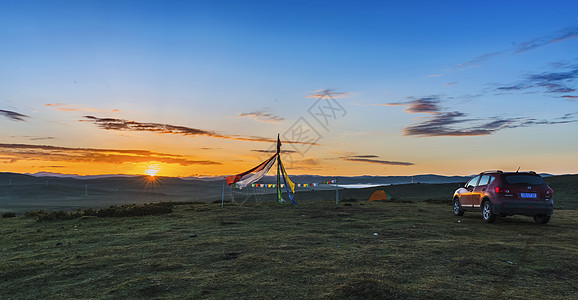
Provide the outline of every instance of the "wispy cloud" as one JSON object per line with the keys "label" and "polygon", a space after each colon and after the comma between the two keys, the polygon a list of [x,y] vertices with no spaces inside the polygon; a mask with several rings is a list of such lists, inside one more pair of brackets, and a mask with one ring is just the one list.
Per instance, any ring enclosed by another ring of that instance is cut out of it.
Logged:
{"label": "wispy cloud", "polygon": [[13,121],[26,121],[25,118],[29,118],[29,116],[12,111],[4,110],[0,110],[0,116],[3,116]]}
{"label": "wispy cloud", "polygon": [[29,136],[9,136],[12,138],[24,138],[35,141],[40,140],[50,140],[57,139],[54,137],[47,137]]}
{"label": "wispy cloud", "polygon": [[498,52],[491,52],[480,55],[466,62],[457,65],[459,71],[472,68],[480,67],[489,60],[499,56],[506,55],[518,54],[541,47],[554,43],[578,38],[578,26],[574,26],[572,27],[568,27],[548,35],[533,38],[527,41],[521,42],[515,46],[506,50]]}
{"label": "wispy cloud", "polygon": [[338,92],[333,89],[322,89],[320,90],[314,91],[310,93],[311,94],[306,97],[309,98],[318,98],[322,99],[331,98],[337,99],[335,98],[344,98],[348,97],[351,93],[343,92]]}
{"label": "wispy cloud", "polygon": [[465,113],[455,111],[436,114],[422,122],[403,128],[404,135],[411,136],[437,137],[444,136],[478,136],[489,135],[501,130],[522,127],[527,127],[539,125],[547,125],[571,123],[577,122],[578,120],[569,115],[552,120],[541,120],[533,118],[505,118],[495,117],[487,119],[476,119],[468,118]]}
{"label": "wispy cloud", "polygon": [[555,82],[567,80],[570,80],[578,78],[578,67],[574,66],[573,66],[572,70],[567,71],[563,72],[545,72],[540,74],[530,75],[529,74],[529,79],[533,81],[542,82]]}
{"label": "wispy cloud", "polygon": [[503,54],[502,52],[492,52],[490,53],[483,54],[481,55],[476,57],[471,60],[457,65],[460,70],[463,70],[472,68],[481,67],[484,63],[492,58],[499,56]]}
{"label": "wispy cloud", "polygon": [[525,90],[529,89],[533,87],[532,85],[522,84],[516,84],[512,85],[506,85],[497,87],[496,90],[500,92],[505,92],[518,91]]}
{"label": "wispy cloud", "polygon": [[424,97],[415,99],[416,98],[412,98],[413,100],[402,102],[380,104],[378,105],[391,106],[404,106],[408,107],[404,111],[411,113],[438,113],[440,110],[440,105],[439,107],[440,100],[438,96],[433,95],[433,96]]}
{"label": "wispy cloud", "polygon": [[578,38],[578,26],[571,27],[565,28],[547,36],[537,37],[531,40],[517,44],[514,53],[518,54],[540,47],[550,44],[567,40]]}
{"label": "wispy cloud", "polygon": [[264,110],[260,110],[256,111],[247,113],[241,113],[240,112],[239,117],[248,117],[253,119],[257,121],[272,123],[277,124],[284,120],[284,118],[278,116]]}
{"label": "wispy cloud", "polygon": [[[114,118],[100,118],[93,116],[84,116],[85,120],[79,120],[96,124],[100,128],[106,130],[126,131],[151,132],[162,134],[171,134],[189,136],[204,136],[216,138],[255,142],[275,143],[276,139],[267,138],[255,136],[224,135],[216,132],[183,126],[158,123],[146,123]],[[292,144],[320,145],[316,143],[293,141],[283,141],[283,143]]]}
{"label": "wispy cloud", "polygon": [[[578,66],[572,66],[569,70],[554,72],[545,72],[538,74],[527,74],[524,79],[518,83],[506,85],[498,85],[495,90],[500,93],[507,92],[513,92],[527,90],[535,88],[544,89],[544,92],[548,94],[565,94],[575,92],[577,89],[568,85],[574,84],[574,80],[578,78]],[[561,96],[564,98],[569,98],[567,97]]]}
{"label": "wispy cloud", "polygon": [[[438,113],[422,122],[403,128],[404,135],[413,136],[472,136],[487,135],[504,128],[512,121],[507,119],[499,120],[494,120],[477,125],[463,126],[464,125],[478,120],[465,118],[467,114],[455,111],[451,112]],[[458,127],[455,125],[462,125]]]}
{"label": "wispy cloud", "polygon": [[57,138],[54,137],[30,137],[30,140],[36,141],[39,140],[52,140]]}
{"label": "wispy cloud", "polygon": [[120,112],[120,110],[118,109],[100,109],[91,107],[81,106],[73,104],[57,103],[53,103],[49,104],[44,105],[58,111],[73,112],[89,112],[93,113],[112,112]]}
{"label": "wispy cloud", "polygon": [[173,164],[177,164],[185,166],[194,165],[220,165],[220,162],[204,160],[196,160],[188,158],[184,156],[143,150],[102,149],[94,148],[76,148],[41,145],[17,144],[0,144],[0,155],[10,162],[15,162],[21,160],[32,160],[62,162],[91,163],[110,163],[114,164],[129,163],[138,163],[154,161],[161,163]]}
{"label": "wispy cloud", "polygon": [[344,156],[339,158],[344,161],[355,162],[360,162],[374,164],[390,165],[403,166],[409,166],[414,165],[414,163],[408,162],[391,161],[378,159],[380,157],[376,155],[347,155],[349,156]]}
{"label": "wispy cloud", "polygon": [[[403,135],[410,136],[437,137],[442,136],[476,136],[489,135],[501,130],[509,128],[526,127],[540,125],[548,125],[578,122],[573,114],[567,114],[563,117],[552,120],[540,120],[532,118],[513,118],[493,117],[482,119],[471,118],[467,114],[458,111],[444,112],[442,107],[438,104],[441,102],[439,96],[429,96],[415,99],[411,101],[386,104],[388,106],[396,106],[403,105],[408,107],[405,111],[409,113],[426,113],[431,115],[420,122],[408,126],[403,129]],[[510,89],[515,89],[515,87],[507,87]]]}

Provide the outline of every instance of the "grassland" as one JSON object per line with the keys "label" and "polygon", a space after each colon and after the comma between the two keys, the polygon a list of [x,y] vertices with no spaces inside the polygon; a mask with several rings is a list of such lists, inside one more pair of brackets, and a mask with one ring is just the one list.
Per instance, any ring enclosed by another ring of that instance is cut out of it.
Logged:
{"label": "grassland", "polygon": [[549,225],[537,225],[528,217],[501,218],[494,226],[482,223],[480,213],[467,213],[462,217],[453,217],[450,206],[423,202],[408,203],[343,200],[337,208],[333,200],[302,200],[298,206],[268,202],[236,204],[182,204],[175,207],[172,213],[158,216],[112,218],[82,217],[70,220],[43,222],[22,215],[0,219],[0,299],[69,299],[73,298],[116,299],[132,298],[145,299],[299,299],[488,299],[578,299],[578,211],[557,209]]}

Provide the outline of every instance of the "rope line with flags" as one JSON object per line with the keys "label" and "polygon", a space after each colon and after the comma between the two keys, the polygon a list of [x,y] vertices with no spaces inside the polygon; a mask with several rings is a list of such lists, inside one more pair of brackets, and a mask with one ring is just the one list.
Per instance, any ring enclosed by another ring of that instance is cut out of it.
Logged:
{"label": "rope line with flags", "polygon": [[[333,184],[333,185],[337,184],[337,180],[333,180],[329,181],[320,182],[312,183],[293,183],[295,187],[291,190],[294,191],[294,188],[300,187],[317,187],[321,185],[328,185]],[[247,185],[247,187],[258,188],[277,188],[277,184],[275,183],[252,183]],[[234,187],[240,189],[245,188],[245,186],[242,186],[238,184],[235,184]],[[281,184],[281,188],[285,187],[286,184],[282,183]]]}

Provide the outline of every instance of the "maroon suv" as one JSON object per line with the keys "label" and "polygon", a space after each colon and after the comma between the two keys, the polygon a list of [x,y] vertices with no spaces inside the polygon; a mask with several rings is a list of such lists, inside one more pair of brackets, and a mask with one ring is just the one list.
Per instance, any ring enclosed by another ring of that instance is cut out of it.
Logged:
{"label": "maroon suv", "polygon": [[465,211],[482,211],[483,220],[488,223],[494,223],[498,216],[525,215],[533,217],[535,222],[541,224],[547,223],[553,213],[553,191],[547,184],[542,177],[534,172],[503,172],[498,170],[483,172],[471,179],[463,186],[456,190],[453,196],[453,211],[456,216],[462,216]]}

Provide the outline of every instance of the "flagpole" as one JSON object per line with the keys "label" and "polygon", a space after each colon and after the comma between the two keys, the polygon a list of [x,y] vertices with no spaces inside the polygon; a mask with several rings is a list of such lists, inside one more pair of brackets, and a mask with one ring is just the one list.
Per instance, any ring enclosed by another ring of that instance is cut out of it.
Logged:
{"label": "flagpole", "polygon": [[281,144],[279,135],[278,133],[277,150],[277,192],[278,200],[281,204],[282,202],[282,193],[280,185],[280,150]]}
{"label": "flagpole", "polygon": [[223,181],[222,188],[222,207],[224,207],[224,201],[225,185],[225,181]]}
{"label": "flagpole", "polygon": [[337,176],[335,180],[336,186],[336,206],[338,205],[339,199],[338,181],[338,177]]}
{"label": "flagpole", "polygon": [[279,153],[277,156],[277,191],[278,201],[281,202],[282,202],[282,197],[281,192],[282,194],[280,187],[280,166]]}

